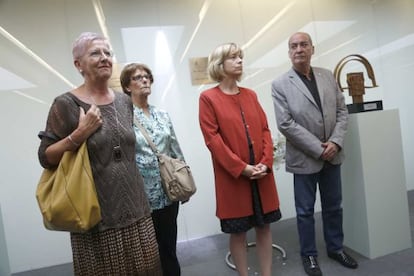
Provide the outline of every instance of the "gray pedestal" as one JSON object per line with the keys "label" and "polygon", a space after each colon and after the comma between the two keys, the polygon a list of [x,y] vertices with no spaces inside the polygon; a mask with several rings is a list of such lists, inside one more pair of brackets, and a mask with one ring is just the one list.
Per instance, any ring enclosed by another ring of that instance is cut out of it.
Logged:
{"label": "gray pedestal", "polygon": [[342,168],[342,181],[344,216],[344,232],[345,236],[344,245],[369,258],[374,258],[412,247],[410,228],[404,164],[399,116],[398,110],[386,110],[373,112],[350,114],[347,135],[345,139],[345,150],[346,158]]}
{"label": "gray pedestal", "polygon": [[4,231],[2,216],[1,207],[0,205],[0,275],[2,276],[6,276],[10,275],[10,268],[8,255],[7,248]]}

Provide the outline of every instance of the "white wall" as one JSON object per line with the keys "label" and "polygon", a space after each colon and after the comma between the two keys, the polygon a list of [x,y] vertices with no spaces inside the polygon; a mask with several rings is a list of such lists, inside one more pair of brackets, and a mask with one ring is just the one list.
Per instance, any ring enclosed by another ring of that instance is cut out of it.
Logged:
{"label": "white wall", "polygon": [[6,276],[10,274],[10,267],[8,254],[7,245],[4,233],[3,220],[2,215],[1,204],[0,206],[0,275],[2,275]]}
{"label": "white wall", "polygon": [[[296,30],[306,30],[312,34],[315,45],[314,65],[333,69],[339,60],[346,55],[359,53],[366,56],[373,65],[379,88],[366,90],[365,100],[383,100],[385,109],[399,108],[406,170],[407,189],[414,189],[414,173],[411,169],[414,165],[414,131],[411,125],[410,106],[414,99],[410,77],[414,74],[414,29],[414,2],[410,0],[335,0],[263,0],[257,1],[243,0],[209,1],[197,0],[121,1],[100,0],[118,63],[142,61],[154,69],[155,81],[150,102],[169,111],[187,161],[191,165],[199,190],[189,203],[182,205],[179,217],[179,240],[188,240],[220,233],[219,221],[215,216],[214,183],[210,155],[204,144],[198,124],[198,96],[207,86],[192,86],[187,59],[194,57],[205,57],[220,43],[234,41],[245,46],[245,79],[240,84],[255,89],[267,114],[272,131],[276,135],[275,121],[270,93],[270,81],[291,67],[287,56],[287,37]],[[70,85],[42,65],[6,38],[5,30],[29,48],[73,84],[78,85],[81,80],[71,62],[71,42],[84,30],[100,32],[92,2],[81,0],[23,0],[19,1],[3,0],[0,4],[0,66],[34,85],[29,89],[17,84],[13,88],[1,86],[12,82],[0,75],[0,123],[2,127],[0,163],[0,196],[5,234],[12,273],[72,261],[68,234],[44,230],[34,194],[41,171],[37,158],[38,140],[36,136],[44,127],[49,105],[56,96],[70,89]],[[292,176],[284,172],[283,168],[275,172],[284,219],[295,216],[292,187]],[[361,67],[351,64],[343,70],[362,71]],[[164,35],[165,41],[157,44],[158,31]],[[200,15],[203,5],[207,3],[205,17]],[[45,102],[39,102],[17,93],[22,93]],[[391,141],[383,147],[393,147]],[[350,96],[346,96],[347,103],[351,102]],[[262,29],[264,34],[256,36]]]}

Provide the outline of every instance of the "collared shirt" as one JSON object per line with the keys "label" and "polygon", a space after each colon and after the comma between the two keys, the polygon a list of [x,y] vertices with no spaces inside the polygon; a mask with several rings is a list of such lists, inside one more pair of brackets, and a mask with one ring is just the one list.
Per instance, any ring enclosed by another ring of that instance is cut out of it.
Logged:
{"label": "collared shirt", "polygon": [[[158,165],[158,161],[156,156],[138,127],[134,126],[134,129],[136,137],[136,162],[140,172],[144,180],[144,187],[152,210],[156,210],[161,209],[171,204],[171,202],[168,198],[163,189]],[[134,106],[134,115],[145,129],[155,145],[159,152],[166,154],[174,158],[184,160],[184,158],[174,131],[171,120],[167,112],[156,108],[155,106],[150,105],[149,110],[150,116],[146,115],[141,108]]]}
{"label": "collared shirt", "polygon": [[294,69],[295,71],[301,79],[308,89],[312,95],[318,106],[322,114],[323,112],[321,102],[317,86],[316,81],[312,68],[311,67],[310,75],[310,79],[309,79],[303,74]]}

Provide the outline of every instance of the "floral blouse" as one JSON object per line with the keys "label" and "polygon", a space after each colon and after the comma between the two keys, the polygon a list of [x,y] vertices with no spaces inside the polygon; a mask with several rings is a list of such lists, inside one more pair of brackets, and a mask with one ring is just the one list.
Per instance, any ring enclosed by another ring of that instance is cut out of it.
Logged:
{"label": "floral blouse", "polygon": [[[138,127],[134,126],[137,141],[136,146],[136,162],[144,180],[144,186],[146,194],[149,200],[151,209],[155,210],[164,208],[172,203],[168,198],[163,189],[157,159],[150,146]],[[150,137],[151,137],[159,152],[166,154],[174,158],[184,160],[184,158],[174,131],[171,120],[167,112],[156,108],[155,106],[150,105],[149,108],[150,116],[145,115],[141,108],[134,106],[134,115],[145,129]]]}

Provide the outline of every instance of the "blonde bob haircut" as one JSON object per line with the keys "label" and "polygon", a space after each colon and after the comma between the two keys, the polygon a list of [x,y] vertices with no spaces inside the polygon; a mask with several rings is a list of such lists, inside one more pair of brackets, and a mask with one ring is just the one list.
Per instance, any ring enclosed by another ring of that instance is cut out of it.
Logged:
{"label": "blonde bob haircut", "polygon": [[[224,61],[228,58],[233,54],[239,55],[243,59],[243,52],[241,48],[235,43],[226,43],[218,46],[209,56],[208,61],[208,65],[207,69],[210,79],[215,81],[220,82],[226,77],[223,66]],[[240,81],[241,76],[236,80]]]}

